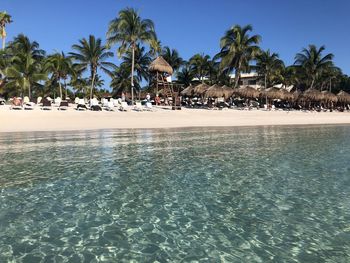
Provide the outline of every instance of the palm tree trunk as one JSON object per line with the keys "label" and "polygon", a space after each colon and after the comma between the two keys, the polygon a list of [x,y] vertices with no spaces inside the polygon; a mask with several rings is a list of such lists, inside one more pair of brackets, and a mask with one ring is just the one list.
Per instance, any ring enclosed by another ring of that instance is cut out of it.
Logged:
{"label": "palm tree trunk", "polygon": [[60,98],[63,99],[62,94],[62,88],[60,80],[59,82],[58,80],[60,93]]}
{"label": "palm tree trunk", "polygon": [[2,37],[2,48],[4,51],[6,44],[6,37]]}
{"label": "palm tree trunk", "polygon": [[314,85],[315,80],[313,76],[310,89],[312,89]]}
{"label": "palm tree trunk", "polygon": [[133,43],[132,46],[132,60],[131,77],[131,93],[132,99],[131,97],[132,102],[132,106],[134,102],[134,95],[133,90],[134,92],[134,65],[135,61],[134,63],[135,55],[135,43]]}
{"label": "palm tree trunk", "polygon": [[92,99],[94,85],[95,77],[95,74],[96,76],[95,71],[93,71],[92,76],[91,88],[90,93],[90,102]]}
{"label": "palm tree trunk", "polygon": [[237,88],[238,88],[239,84],[240,75],[240,71],[236,70],[235,77],[235,83],[234,87]]}
{"label": "palm tree trunk", "polygon": [[64,79],[64,83],[65,93],[65,99],[67,99],[67,88],[66,79]]}

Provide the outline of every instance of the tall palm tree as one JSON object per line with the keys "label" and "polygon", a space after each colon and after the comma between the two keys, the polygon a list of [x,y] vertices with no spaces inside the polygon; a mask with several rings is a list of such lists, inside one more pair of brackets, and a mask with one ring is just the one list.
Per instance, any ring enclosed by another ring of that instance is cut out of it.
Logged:
{"label": "tall palm tree", "polygon": [[31,41],[28,37],[23,34],[19,34],[19,35],[15,37],[13,41],[9,44],[8,48],[10,54],[15,55],[19,53],[24,54],[30,54],[34,59],[38,61],[42,61],[44,59],[45,55],[46,52],[44,50],[40,49],[39,43],[35,41]]}
{"label": "tall palm tree", "polygon": [[152,20],[146,19],[141,19],[141,18],[135,9],[127,8],[120,11],[117,18],[113,19],[109,24],[109,27],[107,33],[107,44],[110,46],[119,43],[121,44],[117,51],[119,56],[127,52],[126,51],[131,49],[132,53],[131,78],[131,84],[132,104],[134,100],[133,90],[134,88],[134,61],[136,45],[141,42],[145,42],[149,44],[156,39],[156,34],[154,30],[154,24]]}
{"label": "tall palm tree", "polygon": [[314,45],[309,45],[309,48],[303,48],[301,53],[297,53],[295,57],[295,65],[299,66],[305,73],[311,81],[311,83],[309,87],[313,89],[316,79],[321,75],[324,70],[330,67],[333,67],[333,59],[334,55],[331,53],[329,53],[324,56],[323,57],[322,53],[325,49],[325,45],[318,48]]}
{"label": "tall palm tree", "polygon": [[260,35],[256,35],[250,36],[248,33],[253,30],[251,25],[247,25],[243,27],[236,25],[226,31],[225,35],[221,39],[220,43],[221,51],[217,56],[221,58],[220,66],[223,71],[231,72],[235,69],[235,88],[237,88],[240,80],[240,75],[242,71],[248,71],[250,66],[249,64],[252,59],[259,53],[259,49],[258,45],[261,39]]}
{"label": "tall palm tree", "polygon": [[[48,58],[46,59],[44,67],[47,71],[52,73],[52,76],[54,80],[58,82],[59,87],[60,97],[63,98],[62,90],[61,79],[66,79],[67,75],[72,74],[70,75],[75,75],[75,73],[73,69],[71,58],[66,56],[63,52],[61,53],[56,53],[52,55],[48,56]],[[67,90],[66,92],[66,97],[67,95]]]}
{"label": "tall palm tree", "polygon": [[7,13],[5,10],[4,12],[0,12],[0,33],[2,40],[2,47],[3,51],[5,49],[6,39],[7,34],[5,28],[6,30],[6,25],[12,22],[11,17],[11,15],[7,14]]}
{"label": "tall palm tree", "polygon": [[[152,58],[150,52],[145,52],[145,47],[142,47],[138,44],[137,43],[134,55],[134,70],[139,79],[149,80],[149,72],[148,68],[150,63],[152,62]],[[123,62],[122,61],[123,66],[130,68],[131,68],[133,58],[132,57],[132,51],[128,50],[122,58]]]}
{"label": "tall palm tree", "polygon": [[261,51],[256,57],[256,64],[255,68],[259,76],[262,76],[264,79],[265,89],[270,86],[274,82],[272,81],[276,80],[281,72],[284,65],[283,61],[279,59],[279,55],[276,53],[271,53],[269,49],[265,51]]}
{"label": "tall palm tree", "polygon": [[84,38],[79,40],[79,44],[72,45],[72,49],[77,52],[72,52],[68,53],[77,61],[81,71],[90,70],[91,83],[90,98],[92,100],[95,79],[98,69],[99,68],[106,73],[110,75],[112,74],[110,70],[116,66],[113,63],[106,61],[108,58],[113,57],[113,53],[108,51],[106,46],[102,44],[101,38],[95,39],[94,35],[90,35],[88,40]]}
{"label": "tall palm tree", "polygon": [[183,63],[183,60],[179,55],[178,51],[175,49],[171,49],[167,46],[165,46],[162,51],[161,53],[162,57],[166,60],[173,69],[175,71],[177,71]]}
{"label": "tall palm tree", "polygon": [[200,54],[196,54],[190,58],[189,62],[191,66],[192,71],[196,78],[203,83],[204,83],[204,78],[208,75],[210,56],[208,55]]}

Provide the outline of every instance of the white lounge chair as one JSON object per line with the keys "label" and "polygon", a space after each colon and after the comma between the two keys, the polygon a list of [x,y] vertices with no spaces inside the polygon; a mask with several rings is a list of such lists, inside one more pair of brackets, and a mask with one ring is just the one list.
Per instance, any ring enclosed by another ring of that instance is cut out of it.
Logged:
{"label": "white lounge chair", "polygon": [[128,111],[129,110],[129,106],[128,106],[127,102],[121,102],[120,108],[118,108],[122,111]]}
{"label": "white lounge chair", "polygon": [[142,104],[141,102],[136,102],[134,108],[132,108],[136,111],[143,111]]}
{"label": "white lounge chair", "polygon": [[44,110],[52,110],[52,104],[50,100],[44,99],[42,105],[41,109]]}
{"label": "white lounge chair", "polygon": [[79,99],[78,101],[76,110],[81,111],[86,111],[87,109],[87,105],[86,107],[85,100],[83,99]]}
{"label": "white lounge chair", "polygon": [[153,106],[151,102],[146,102],[145,107],[146,110],[149,111],[153,111]]}

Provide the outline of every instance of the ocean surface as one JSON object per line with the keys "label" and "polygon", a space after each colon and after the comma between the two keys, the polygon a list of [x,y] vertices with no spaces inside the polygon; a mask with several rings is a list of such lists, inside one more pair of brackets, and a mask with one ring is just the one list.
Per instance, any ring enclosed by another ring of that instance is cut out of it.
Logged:
{"label": "ocean surface", "polygon": [[301,127],[286,126],[278,127],[210,128],[154,130],[93,131],[85,132],[47,132],[0,134],[0,262],[309,262],[350,262],[350,126],[317,126]]}

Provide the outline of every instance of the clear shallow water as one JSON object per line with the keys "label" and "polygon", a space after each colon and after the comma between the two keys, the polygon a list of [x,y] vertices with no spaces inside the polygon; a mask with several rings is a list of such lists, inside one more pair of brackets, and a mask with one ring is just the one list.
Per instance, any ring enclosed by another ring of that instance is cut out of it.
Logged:
{"label": "clear shallow water", "polygon": [[50,133],[24,133],[0,135],[0,262],[198,262],[350,262],[350,126],[305,127],[213,128],[207,129],[82,132]]}

